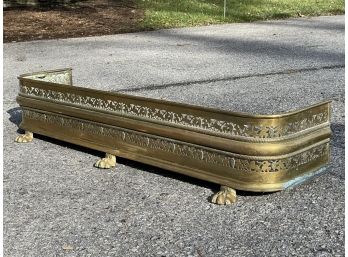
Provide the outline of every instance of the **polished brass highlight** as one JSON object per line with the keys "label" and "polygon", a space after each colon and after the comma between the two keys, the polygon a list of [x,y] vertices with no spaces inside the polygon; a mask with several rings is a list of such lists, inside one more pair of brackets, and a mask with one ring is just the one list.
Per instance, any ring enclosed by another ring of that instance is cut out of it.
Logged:
{"label": "polished brass highlight", "polygon": [[106,156],[97,161],[94,166],[100,168],[105,169],[109,169],[116,166],[116,156],[108,153],[106,153]]}
{"label": "polished brass highlight", "polygon": [[15,140],[15,142],[20,143],[27,143],[32,141],[33,139],[33,133],[28,131],[25,131],[25,134],[17,136]]}
{"label": "polished brass highlight", "polygon": [[[296,111],[274,115],[251,115],[243,113],[231,112],[196,106],[91,89],[73,86],[71,69],[58,70],[19,75],[20,90],[17,100],[22,109],[22,121],[20,125],[22,129],[97,150],[107,153],[106,157],[96,162],[95,166],[102,168],[110,168],[116,166],[116,155],[223,185],[220,191],[212,198],[213,202],[220,204],[231,204],[237,199],[234,189],[261,192],[279,191],[301,182],[322,171],[329,160],[330,151],[329,146],[331,132],[330,127],[330,102],[324,102]],[[32,134],[17,137],[16,142],[32,140]]]}
{"label": "polished brass highlight", "polygon": [[236,202],[237,201],[237,197],[236,192],[235,190],[229,187],[223,186],[221,186],[220,191],[213,195],[211,200],[212,202],[213,203],[221,205],[228,205]]}

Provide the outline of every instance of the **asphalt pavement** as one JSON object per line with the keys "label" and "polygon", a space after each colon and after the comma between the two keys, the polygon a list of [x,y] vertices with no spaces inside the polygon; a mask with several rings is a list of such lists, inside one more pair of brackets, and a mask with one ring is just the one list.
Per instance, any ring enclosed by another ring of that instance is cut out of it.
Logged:
{"label": "asphalt pavement", "polygon": [[[321,256],[344,256],[344,73],[344,16],[332,16],[176,29],[95,37],[4,44],[4,248],[6,257],[95,256],[195,256],[199,257],[218,256]],[[255,113],[275,113],[293,110],[325,100],[332,100],[332,123],[331,164],[325,173],[290,190],[265,194],[238,192],[238,202],[230,206],[218,206],[209,202],[210,197],[220,186],[125,159],[118,159],[117,169],[101,170],[94,168],[93,163],[104,154],[40,136],[28,144],[14,144],[22,114],[15,100],[18,90],[17,76],[23,73],[61,68],[73,67],[74,84],[87,87],[219,108],[227,110]]]}

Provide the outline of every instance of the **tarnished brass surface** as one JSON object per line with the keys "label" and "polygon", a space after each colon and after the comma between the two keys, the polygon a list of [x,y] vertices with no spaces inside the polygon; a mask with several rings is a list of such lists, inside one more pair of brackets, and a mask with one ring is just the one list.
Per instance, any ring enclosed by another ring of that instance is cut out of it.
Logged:
{"label": "tarnished brass surface", "polygon": [[300,110],[277,115],[251,115],[243,113],[230,112],[196,106],[84,88],[72,86],[72,76],[71,69],[24,74],[19,77],[20,89],[17,101],[22,108],[22,129],[105,152],[114,155],[142,162],[236,189],[251,191],[278,191],[309,177],[329,162],[330,118],[330,102],[325,102]]}

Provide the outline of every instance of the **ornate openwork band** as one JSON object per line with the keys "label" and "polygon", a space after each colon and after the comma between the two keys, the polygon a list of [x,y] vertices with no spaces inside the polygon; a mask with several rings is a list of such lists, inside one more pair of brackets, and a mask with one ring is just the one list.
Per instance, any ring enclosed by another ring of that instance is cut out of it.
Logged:
{"label": "ornate openwork band", "polygon": [[44,78],[37,75],[33,78],[29,76],[25,76],[21,77],[21,81],[20,92],[22,96],[31,97],[67,104],[78,106],[82,108],[89,108],[106,112],[111,112],[116,115],[124,116],[144,120],[150,122],[165,124],[168,126],[176,126],[188,129],[192,129],[204,132],[227,137],[234,137],[249,138],[249,140],[258,141],[276,140],[309,130],[314,130],[319,127],[327,125],[330,111],[326,103],[308,108],[299,112],[290,113],[281,115],[251,115],[239,113],[226,112],[189,105],[143,98],[123,95],[124,94],[110,93],[107,95],[103,92],[96,90],[65,86],[56,82],[63,81],[66,85],[68,80],[67,75],[71,75],[70,69],[68,73],[63,75],[59,73],[49,76],[49,82],[45,82]]}
{"label": "ornate openwork band", "polygon": [[234,153],[229,153],[174,140],[169,139],[116,127],[109,126],[84,120],[80,120],[60,115],[47,113],[23,108],[23,116],[24,120],[30,122],[34,120],[64,129],[74,130],[107,138],[113,142],[116,150],[119,144],[124,143],[134,147],[139,147],[148,149],[154,151],[159,151],[169,153],[180,157],[184,157],[195,161],[204,162],[215,165],[229,168],[236,171],[247,172],[285,172],[293,170],[310,163],[318,159],[323,158],[329,154],[329,144],[325,142],[308,149],[299,153],[292,154],[286,157],[281,156],[277,158],[270,159],[253,156],[244,156]]}

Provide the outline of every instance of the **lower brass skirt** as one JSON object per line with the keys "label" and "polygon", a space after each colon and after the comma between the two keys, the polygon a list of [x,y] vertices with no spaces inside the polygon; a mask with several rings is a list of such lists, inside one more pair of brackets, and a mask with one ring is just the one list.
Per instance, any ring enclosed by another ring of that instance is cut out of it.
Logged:
{"label": "lower brass skirt", "polygon": [[23,119],[20,125],[22,129],[30,131],[57,139],[141,162],[177,172],[197,178],[242,190],[251,191],[261,191],[266,192],[282,190],[306,179],[312,175],[320,172],[329,159],[329,138],[319,141],[307,147],[288,154],[276,156],[252,156],[239,154],[163,137],[119,127],[76,118],[46,111],[23,107]]}

